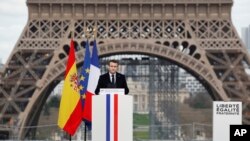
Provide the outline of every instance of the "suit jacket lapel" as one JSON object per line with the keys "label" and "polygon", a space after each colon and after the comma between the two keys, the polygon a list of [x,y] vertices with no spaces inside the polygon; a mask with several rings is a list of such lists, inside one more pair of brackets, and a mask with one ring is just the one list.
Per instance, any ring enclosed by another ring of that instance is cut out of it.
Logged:
{"label": "suit jacket lapel", "polygon": [[107,79],[110,84],[111,82],[110,77],[108,72],[107,74],[106,72],[106,79]]}
{"label": "suit jacket lapel", "polygon": [[120,81],[120,77],[121,77],[119,73],[116,73],[116,85],[118,86],[120,84],[118,84]]}

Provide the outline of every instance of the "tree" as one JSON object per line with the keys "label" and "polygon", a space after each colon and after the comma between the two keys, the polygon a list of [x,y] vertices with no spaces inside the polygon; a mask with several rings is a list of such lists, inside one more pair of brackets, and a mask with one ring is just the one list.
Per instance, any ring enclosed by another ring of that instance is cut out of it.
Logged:
{"label": "tree", "polygon": [[49,107],[59,108],[60,102],[60,97],[56,96],[52,96],[50,100],[48,102]]}
{"label": "tree", "polygon": [[200,109],[208,108],[212,108],[212,100],[210,96],[206,93],[197,93],[197,94],[190,98],[190,99],[189,103],[190,107],[197,108],[202,108]]}

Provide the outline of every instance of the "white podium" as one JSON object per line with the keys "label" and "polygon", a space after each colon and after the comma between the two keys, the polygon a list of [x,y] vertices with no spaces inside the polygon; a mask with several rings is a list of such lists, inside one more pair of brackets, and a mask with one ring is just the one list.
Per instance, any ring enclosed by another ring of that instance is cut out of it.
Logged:
{"label": "white podium", "polygon": [[96,95],[92,97],[92,141],[132,141],[133,139],[133,101],[132,96],[117,94],[115,89],[110,89],[110,92],[107,88],[105,91],[106,94],[102,93],[101,95]]}

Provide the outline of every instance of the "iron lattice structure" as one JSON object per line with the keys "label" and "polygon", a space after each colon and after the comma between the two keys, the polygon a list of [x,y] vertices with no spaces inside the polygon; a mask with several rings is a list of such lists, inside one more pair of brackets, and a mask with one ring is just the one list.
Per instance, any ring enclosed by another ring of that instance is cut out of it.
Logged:
{"label": "iron lattice structure", "polygon": [[[6,125],[16,125],[19,129],[19,138],[21,139],[25,137],[27,133],[25,126],[36,125],[42,106],[46,100],[50,92],[62,78],[67,60],[67,55],[69,48],[70,32],[73,31],[75,40],[78,45],[86,43],[82,37],[84,33],[84,27],[97,27],[97,37],[100,56],[110,55],[118,53],[131,53],[146,54],[161,57],[172,61],[194,75],[202,82],[209,92],[214,100],[234,101],[239,100],[243,102],[243,123],[250,124],[250,80],[245,69],[249,67],[249,56],[232,23],[231,18],[231,9],[233,2],[232,0],[139,0],[62,0],[58,1],[50,0],[27,0],[29,15],[28,21],[5,66],[1,71],[0,82],[0,113],[1,130],[6,130]],[[78,64],[83,62],[84,54],[84,48],[77,46],[77,60]]]}

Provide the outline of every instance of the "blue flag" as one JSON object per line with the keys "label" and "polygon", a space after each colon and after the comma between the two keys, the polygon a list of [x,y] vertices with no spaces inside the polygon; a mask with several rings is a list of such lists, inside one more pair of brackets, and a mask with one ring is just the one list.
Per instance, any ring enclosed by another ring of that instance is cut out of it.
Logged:
{"label": "blue flag", "polygon": [[91,61],[90,66],[90,70],[89,79],[85,102],[84,108],[84,112],[83,117],[86,124],[88,123],[91,124],[92,118],[92,95],[96,94],[95,93],[95,89],[96,89],[100,74],[99,61],[98,56],[98,52],[96,44],[96,40],[94,40],[94,43],[92,53]]}
{"label": "blue flag", "polygon": [[[79,80],[79,88],[81,97],[82,105],[82,106],[84,110],[86,95],[88,84],[89,75],[90,71],[90,58],[91,60],[90,55],[89,44],[87,40],[85,51],[85,54],[83,66],[81,72],[81,74]],[[83,117],[83,112],[82,115]]]}

